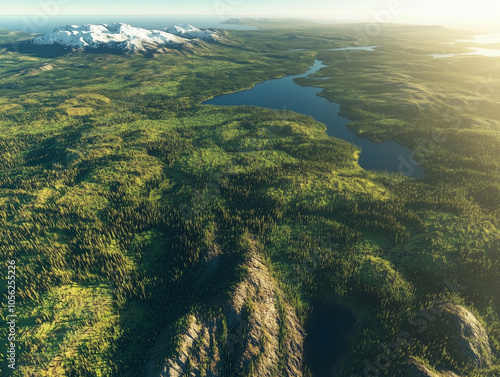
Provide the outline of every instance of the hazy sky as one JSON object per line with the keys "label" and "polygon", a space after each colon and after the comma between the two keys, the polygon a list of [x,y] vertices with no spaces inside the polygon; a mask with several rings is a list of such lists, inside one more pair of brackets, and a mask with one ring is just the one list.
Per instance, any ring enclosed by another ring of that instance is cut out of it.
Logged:
{"label": "hazy sky", "polygon": [[465,2],[458,0],[298,0],[135,0],[26,0],[19,1],[8,0],[0,2],[0,15],[46,14],[51,15],[137,15],[174,16],[187,14],[192,16],[201,15],[220,18],[253,16],[286,17],[295,17],[333,21],[362,21],[408,23],[432,23],[453,26],[483,26],[487,24],[496,24],[500,19],[500,0],[478,0]]}

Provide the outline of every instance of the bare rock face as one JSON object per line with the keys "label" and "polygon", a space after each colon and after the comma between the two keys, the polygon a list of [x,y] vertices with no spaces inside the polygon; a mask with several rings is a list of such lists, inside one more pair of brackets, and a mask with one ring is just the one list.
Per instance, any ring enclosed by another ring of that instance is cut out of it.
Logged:
{"label": "bare rock face", "polygon": [[[283,296],[274,280],[258,254],[253,249],[252,257],[246,266],[248,272],[246,278],[237,288],[233,297],[232,308],[228,323],[229,328],[245,326],[247,330],[243,342],[243,352],[240,358],[240,368],[244,368],[254,360],[259,360],[254,365],[255,371],[254,376],[272,376],[276,368],[280,362],[284,363],[284,369],[277,375],[288,376],[301,376],[303,340],[305,333],[300,325],[292,307],[284,302]],[[280,332],[287,332],[288,336],[280,341]]]}
{"label": "bare rock face", "polygon": [[216,323],[209,324],[201,322],[194,316],[190,316],[188,328],[181,338],[181,344],[178,350],[176,357],[168,360],[163,367],[158,376],[165,377],[179,377],[188,375],[193,376],[214,376],[217,374],[211,373],[206,373],[206,370],[216,370],[216,365],[219,361],[218,356],[210,348],[213,343],[213,335],[217,329]]}
{"label": "bare rock face", "polygon": [[[185,333],[181,335],[180,344],[176,356],[166,361],[158,377],[202,376],[213,377],[222,375],[228,370],[237,370],[249,376],[262,377],[281,376],[302,377],[302,361],[304,332],[292,307],[284,301],[284,296],[255,247],[255,242],[250,236],[249,240],[250,258],[244,266],[247,272],[245,277],[237,286],[224,314],[212,319],[191,316]],[[215,273],[211,264],[208,268],[210,274]],[[207,258],[209,263],[214,258]],[[214,252],[215,257],[219,254]]]}
{"label": "bare rock face", "polygon": [[491,354],[491,350],[488,336],[486,330],[473,314],[463,306],[447,303],[440,308],[443,312],[442,316],[447,326],[450,330],[448,334],[452,334],[451,339],[451,343],[456,353],[460,356],[460,360],[479,369],[492,366]]}
{"label": "bare rock face", "polygon": [[[462,306],[451,303],[447,303],[441,305],[436,308],[439,313],[438,317],[432,325],[432,330],[438,336],[447,336],[446,348],[455,359],[455,360],[478,369],[486,368],[492,366],[490,344],[486,330],[474,315],[469,310]],[[411,358],[406,362],[405,371],[405,376],[410,377],[461,377],[451,371],[433,371],[417,359]]]}

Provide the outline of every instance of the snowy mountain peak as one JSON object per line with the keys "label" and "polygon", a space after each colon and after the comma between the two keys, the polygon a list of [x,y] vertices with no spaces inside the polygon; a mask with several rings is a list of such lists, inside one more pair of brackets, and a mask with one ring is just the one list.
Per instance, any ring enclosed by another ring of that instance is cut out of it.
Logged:
{"label": "snowy mountain peak", "polygon": [[208,29],[202,30],[197,28],[189,24],[182,24],[180,25],[176,25],[163,29],[167,32],[184,38],[191,39],[200,39],[208,41],[214,41],[218,40],[218,34]]}
{"label": "snowy mountain peak", "polygon": [[201,30],[189,24],[182,24],[180,25],[174,25],[170,27],[163,29],[166,31],[172,33],[178,32],[179,33],[193,32],[197,32]]}
{"label": "snowy mountain peak", "polygon": [[56,28],[51,32],[32,39],[32,43],[36,45],[59,45],[75,49],[98,48],[113,48],[128,52],[134,52],[155,51],[162,52],[166,49],[185,47],[191,47],[196,44],[195,39],[200,39],[206,41],[217,41],[219,38],[215,31],[197,29],[192,25],[173,26],[162,31],[158,30],[151,30],[135,27],[128,24],[118,22],[111,24],[86,24],[81,26],[75,25],[68,25]]}

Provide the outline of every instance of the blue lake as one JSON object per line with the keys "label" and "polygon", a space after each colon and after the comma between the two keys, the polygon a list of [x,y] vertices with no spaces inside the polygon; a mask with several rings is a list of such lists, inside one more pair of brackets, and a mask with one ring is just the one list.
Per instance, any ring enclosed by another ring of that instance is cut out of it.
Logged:
{"label": "blue lake", "polygon": [[477,47],[468,47],[469,50],[473,50],[474,51],[469,53],[449,54],[434,54],[430,55],[437,59],[446,58],[450,58],[458,56],[475,56],[496,57],[500,57],[500,50],[498,49],[479,48]]}
{"label": "blue lake", "polygon": [[305,364],[311,371],[314,377],[331,377],[335,375],[336,369],[341,358],[346,355],[349,348],[349,344],[346,338],[355,326],[356,318],[352,312],[345,308],[325,304],[318,302],[312,302],[313,311],[306,320],[305,327],[307,335],[304,342],[304,360]]}
{"label": "blue lake", "polygon": [[[460,53],[444,53],[432,54],[433,57],[439,59],[446,58],[450,58],[458,56],[477,56],[492,57],[496,58],[500,57],[500,50],[495,46],[500,43],[500,33],[491,33],[493,34],[480,35],[476,35],[471,39],[459,39],[452,42],[442,42],[442,44],[447,45],[453,45],[458,47],[462,47],[463,43],[467,43],[484,45],[485,47],[472,47],[467,46],[467,50],[472,50],[472,52]],[[492,47],[494,48],[488,48],[488,46]]]}
{"label": "blue lake", "polygon": [[339,115],[340,105],[329,101],[325,98],[317,95],[323,89],[314,87],[301,86],[295,83],[294,79],[307,76],[317,72],[326,65],[316,60],[314,64],[306,73],[299,75],[270,80],[257,84],[251,89],[241,91],[216,97],[203,103],[205,104],[235,106],[244,105],[261,107],[279,110],[290,110],[310,116],[323,123],[327,126],[327,134],[334,137],[347,141],[360,147],[362,152],[359,161],[360,166],[368,170],[379,170],[394,173],[398,172],[414,178],[424,177],[424,168],[413,163],[412,150],[393,141],[379,143],[357,136],[346,127],[349,120]]}
{"label": "blue lake", "polygon": [[[250,89],[216,97],[205,102],[203,104],[234,106],[246,105],[281,110],[290,110],[311,116],[327,125],[327,134],[347,141],[360,147],[362,151],[359,162],[360,166],[366,169],[373,169],[392,172],[399,172],[411,177],[418,178],[424,175],[423,167],[409,163],[412,159],[410,149],[395,142],[389,142],[377,143],[357,136],[346,127],[349,120],[339,116],[340,106],[316,95],[323,89],[312,87],[306,87],[296,84],[294,79],[315,73],[325,66],[322,62],[316,61],[305,74],[266,81],[258,84]],[[317,302],[312,302],[313,311],[305,323],[305,329],[307,333],[304,345],[304,362],[310,369],[314,377],[330,377],[335,375],[335,368],[341,358],[347,353],[349,346],[347,337],[354,329],[356,320],[355,316],[349,309]]]}

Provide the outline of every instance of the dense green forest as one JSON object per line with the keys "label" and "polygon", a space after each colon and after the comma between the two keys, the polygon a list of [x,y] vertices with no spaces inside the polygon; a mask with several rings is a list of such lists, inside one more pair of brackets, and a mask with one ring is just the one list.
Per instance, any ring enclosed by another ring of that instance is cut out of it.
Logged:
{"label": "dense green forest", "polygon": [[[225,42],[189,54],[123,55],[110,53],[29,51],[21,42],[32,36],[10,31],[0,31],[0,250],[7,279],[7,260],[16,260],[17,370],[9,370],[2,345],[1,375],[9,376],[141,376],[160,369],[164,361],[177,353],[190,315],[218,318],[225,315],[227,303],[246,273],[245,265],[255,246],[302,324],[316,301],[345,306],[356,314],[358,322],[350,340],[350,348],[338,371],[338,376],[363,376],[366,360],[373,364],[396,341],[398,350],[389,363],[376,367],[380,376],[409,376],[409,360],[436,371],[452,371],[461,376],[499,376],[500,368],[500,59],[471,56],[436,60],[428,55],[452,48],[441,44],[461,36],[458,32],[434,27],[387,26],[370,38],[359,33],[360,26],[261,24],[258,31],[228,31]],[[297,79],[297,83],[325,88],[320,95],[340,104],[352,130],[375,141],[395,140],[413,149],[427,175],[420,179],[359,168],[359,148],[326,135],[325,126],[301,114],[250,107],[219,107],[200,104],[213,96],[246,88],[267,79],[305,72],[316,58],[328,65],[315,75],[327,80]],[[479,334],[466,335],[475,353],[458,341],[452,314],[465,308]],[[232,359],[225,322],[210,346]],[[325,49],[355,45],[379,45],[376,53],[329,51]],[[221,373],[225,376],[253,376],[255,365],[242,370],[228,362]],[[222,255],[214,273],[205,274],[207,256],[215,246]],[[280,360],[273,375],[282,376],[289,353],[279,341]],[[6,321],[7,283],[3,280],[2,315]],[[277,303],[281,319],[289,308],[279,298]],[[291,331],[281,321],[280,338]],[[2,325],[1,340],[6,343],[8,328]]]}

